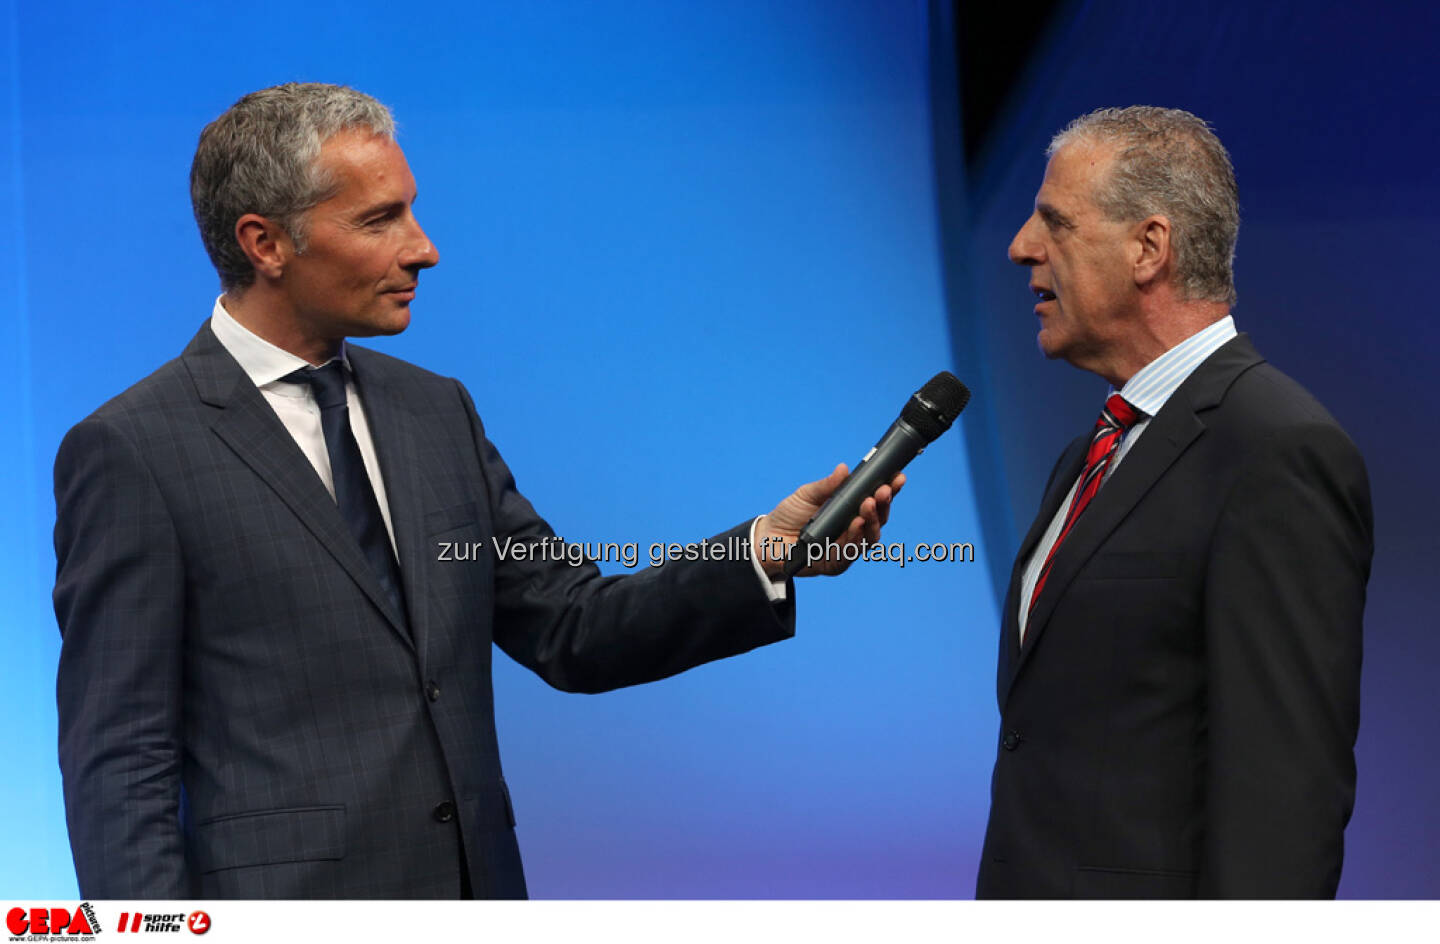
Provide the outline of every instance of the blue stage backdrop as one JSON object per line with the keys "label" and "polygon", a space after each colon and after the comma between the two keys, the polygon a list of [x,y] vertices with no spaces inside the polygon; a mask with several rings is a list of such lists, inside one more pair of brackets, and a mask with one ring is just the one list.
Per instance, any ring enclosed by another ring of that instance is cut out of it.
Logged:
{"label": "blue stage backdrop", "polygon": [[[1357,804],[1348,832],[1341,897],[1440,897],[1440,768],[1429,745],[1440,741],[1440,705],[1434,680],[1440,656],[1435,614],[1440,520],[1433,472],[1440,463],[1440,422],[1426,389],[1433,383],[1440,328],[1428,305],[1440,242],[1440,73],[1421,37],[1440,33],[1440,8],[1432,3],[1255,3],[1155,4],[1139,0],[1067,4],[1011,95],[985,153],[966,173],[970,202],[963,210],[965,253],[951,258],[950,276],[974,303],[957,309],[958,361],[985,377],[993,446],[970,453],[999,457],[1008,486],[1009,518],[1025,533],[1059,449],[1090,423],[1107,390],[1104,380],[1038,356],[1027,275],[1005,259],[1006,246],[1030,210],[1045,167],[1044,146],[1071,118],[1104,105],[1156,104],[1185,108],[1209,119],[1231,152],[1240,189],[1236,324],[1269,360],[1308,387],[1343,424],[1366,456],[1374,499],[1377,547],[1367,603]],[[1007,495],[982,498],[986,515],[1005,506]],[[999,560],[1014,550],[990,543],[986,557]]]}
{"label": "blue stage backdrop", "polygon": [[[219,4],[4,3],[3,271],[4,363],[15,397],[4,492],[5,756],[18,762],[0,790],[5,817],[0,896],[63,897],[74,892],[56,765],[53,679],[59,640],[47,599],[53,575],[51,461],[66,428],[177,353],[208,314],[218,289],[189,213],[187,171],[200,128],[246,91],[287,80],[349,83],[392,105],[420,191],[417,212],[443,257],[422,279],[410,330],[374,346],[463,380],[527,496],[571,540],[695,541],[769,508],[794,487],[862,454],[924,379],[951,365],[937,244],[929,130],[926,17],[923,2],[674,2],[433,3],[403,14],[391,3],[289,4],[262,18]],[[996,610],[980,547],[974,564],[859,565],[845,578],[800,586],[798,639],[645,688],[594,697],[559,694],[504,659],[496,666],[498,725],[533,895],[545,897],[952,897],[969,895],[985,810],[995,715],[992,678]],[[962,437],[950,434],[918,460],[888,536],[906,542],[978,539]]]}
{"label": "blue stage backdrop", "polygon": [[1006,105],[988,150],[969,168],[960,164],[948,16],[920,1],[432,3],[404,18],[382,3],[286,4],[280,20],[192,4],[0,0],[0,358],[12,388],[11,459],[0,471],[0,593],[8,652],[0,704],[11,775],[1,789],[0,897],[63,898],[74,893],[55,756],[50,464],[65,429],[183,348],[219,290],[190,217],[185,180],[199,128],[248,90],[292,79],[351,83],[392,105],[421,194],[417,211],[443,258],[423,279],[410,330],[375,347],[463,379],[524,492],[569,540],[689,541],[765,510],[795,486],[863,453],[913,389],[937,370],[953,366],[977,393],[968,414],[918,461],[886,537],[899,541],[974,541],[974,564],[859,565],[845,578],[801,584],[797,639],[644,688],[592,697],[558,694],[507,661],[496,663],[497,716],[532,893],[539,897],[965,897],[972,893],[994,750],[995,575],[1005,572],[1057,450],[1092,418],[1104,384],[1038,356],[1024,275],[1004,261],[1004,246],[1029,211],[1049,135],[1074,115],[1103,104],[1179,104],[1210,118],[1234,154],[1242,192],[1238,322],[1273,361],[1319,393],[1366,451],[1375,490],[1379,544],[1369,613],[1359,797],[1342,895],[1435,897],[1440,891],[1440,769],[1422,752],[1440,724],[1433,684],[1437,506],[1430,493],[1439,435],[1421,392],[1440,338],[1423,308],[1437,220],[1436,77],[1417,38],[1436,34],[1436,13],[1420,3],[1388,15],[1323,4],[1069,4]]}

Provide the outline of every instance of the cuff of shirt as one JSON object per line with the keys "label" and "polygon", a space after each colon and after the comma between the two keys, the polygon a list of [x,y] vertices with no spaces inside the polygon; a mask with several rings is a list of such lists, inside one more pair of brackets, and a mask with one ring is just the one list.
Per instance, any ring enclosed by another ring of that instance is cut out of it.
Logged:
{"label": "cuff of shirt", "polygon": [[761,515],[755,519],[750,530],[749,545],[751,561],[757,576],[768,599],[773,603],[785,601],[788,597],[787,581],[784,577],[776,578],[770,577],[764,570],[759,560],[757,538],[758,524],[766,515]]}

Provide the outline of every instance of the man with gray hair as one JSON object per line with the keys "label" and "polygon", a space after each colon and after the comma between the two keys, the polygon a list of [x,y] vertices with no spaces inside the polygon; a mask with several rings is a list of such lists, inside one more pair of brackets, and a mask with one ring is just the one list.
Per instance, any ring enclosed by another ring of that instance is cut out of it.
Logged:
{"label": "man with gray hair", "polygon": [[[416,188],[385,106],[358,91],[331,85],[289,84],[246,95],[202,132],[190,176],[195,216],[224,291],[185,352],[72,428],[56,456],[55,608],[63,639],[57,682],[60,751],[68,824],[81,895],[101,899],[524,897],[513,805],[501,771],[490,686],[491,642],[560,690],[593,692],[655,680],[792,635],[795,605],[780,555],[754,551],[787,545],[844,478],[844,467],[798,490],[771,512],[721,535],[703,554],[615,578],[555,550],[555,534],[519,492],[461,383],[347,342],[346,338],[396,334],[407,327],[420,273],[439,258],[412,211]],[[902,475],[865,500],[843,541],[876,540]],[[447,564],[443,547],[509,547]],[[845,561],[821,560],[804,573],[840,573]]]}
{"label": "man with gray hair", "polygon": [[1373,547],[1372,513],[1364,461],[1336,421],[1300,386],[1264,361],[1231,319],[1238,198],[1229,156],[1206,122],[1182,110],[1136,107],[1103,109],[1079,118],[1055,137],[1034,209],[1009,246],[1010,260],[1029,269],[1042,353],[1103,377],[1112,387],[1097,423],[1062,453],[1017,557],[1004,606],[998,677],[1001,726],[977,896],[1008,898],[1333,897],[1340,875],[1344,830],[1353,806],[1363,603]]}

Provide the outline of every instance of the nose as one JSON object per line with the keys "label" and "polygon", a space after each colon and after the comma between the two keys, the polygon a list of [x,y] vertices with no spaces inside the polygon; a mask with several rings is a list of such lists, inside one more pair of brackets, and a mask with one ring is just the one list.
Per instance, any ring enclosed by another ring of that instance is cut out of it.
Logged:
{"label": "nose", "polygon": [[400,261],[402,268],[419,270],[437,265],[439,260],[438,251],[412,214],[411,219],[411,232],[408,236]]}
{"label": "nose", "polygon": [[1008,258],[1017,265],[1032,266],[1039,265],[1044,261],[1042,243],[1034,235],[1033,227],[1039,225],[1036,215],[1032,214],[1014,236],[1008,248]]}

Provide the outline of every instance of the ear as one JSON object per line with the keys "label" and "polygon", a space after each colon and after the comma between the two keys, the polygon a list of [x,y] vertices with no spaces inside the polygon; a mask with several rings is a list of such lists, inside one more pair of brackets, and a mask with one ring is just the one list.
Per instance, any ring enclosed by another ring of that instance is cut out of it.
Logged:
{"label": "ear", "polygon": [[257,277],[275,280],[280,278],[289,259],[294,253],[293,243],[284,228],[269,218],[253,213],[242,215],[236,222],[235,235],[240,247],[255,268]]}
{"label": "ear", "polygon": [[1152,215],[1136,225],[1134,236],[1135,259],[1133,268],[1136,285],[1143,289],[1153,284],[1173,267],[1173,249],[1171,241],[1171,224],[1168,218],[1162,215]]}

